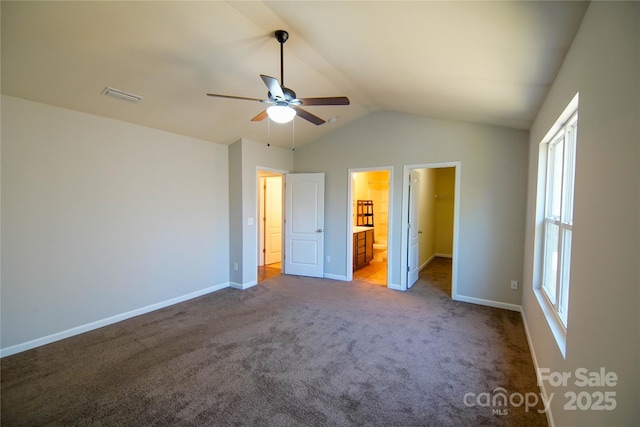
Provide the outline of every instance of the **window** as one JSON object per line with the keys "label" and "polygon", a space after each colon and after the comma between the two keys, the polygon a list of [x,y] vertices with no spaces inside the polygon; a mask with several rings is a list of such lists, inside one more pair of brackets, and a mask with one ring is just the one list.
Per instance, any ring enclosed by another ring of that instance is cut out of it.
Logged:
{"label": "window", "polygon": [[576,94],[540,143],[537,181],[534,248],[533,291],[562,355],[566,358],[566,343],[569,323],[570,274],[573,225],[573,210],[575,180],[578,113],[579,94]]}
{"label": "window", "polygon": [[570,281],[571,247],[573,227],[573,210],[577,125],[578,117],[577,104],[569,110],[570,116],[542,145],[541,152],[546,159],[544,194],[544,213],[542,247],[542,270],[540,287],[549,305],[565,333],[568,323],[568,304]]}

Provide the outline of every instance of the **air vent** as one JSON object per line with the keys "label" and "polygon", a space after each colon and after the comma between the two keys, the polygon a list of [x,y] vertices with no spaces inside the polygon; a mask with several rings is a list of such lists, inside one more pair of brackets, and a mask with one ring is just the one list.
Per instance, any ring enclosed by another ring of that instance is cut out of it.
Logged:
{"label": "air vent", "polygon": [[121,90],[109,87],[105,87],[101,94],[134,103],[138,103],[142,101],[143,97],[133,94],[122,91]]}

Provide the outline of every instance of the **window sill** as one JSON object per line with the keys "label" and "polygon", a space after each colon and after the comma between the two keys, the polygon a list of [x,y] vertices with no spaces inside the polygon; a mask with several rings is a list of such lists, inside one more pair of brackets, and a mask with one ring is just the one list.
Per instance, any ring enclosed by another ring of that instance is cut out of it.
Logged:
{"label": "window sill", "polygon": [[566,359],[566,331],[559,319],[558,319],[553,307],[551,306],[541,288],[534,288],[534,293],[542,310],[560,351],[564,359]]}

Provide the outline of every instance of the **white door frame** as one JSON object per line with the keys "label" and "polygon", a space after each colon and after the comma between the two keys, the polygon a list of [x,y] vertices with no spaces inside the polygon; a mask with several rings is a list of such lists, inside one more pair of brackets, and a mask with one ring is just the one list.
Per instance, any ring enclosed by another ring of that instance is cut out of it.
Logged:
{"label": "white door frame", "polygon": [[[457,299],[458,255],[459,221],[461,170],[461,161],[456,161],[452,162],[439,162],[404,165],[403,170],[402,197],[402,218],[408,218],[409,201],[408,196],[409,176],[409,171],[413,169],[434,169],[455,167],[455,173],[454,215],[453,228],[452,272],[452,299]],[[406,271],[408,263],[408,242],[407,223],[403,219],[401,222],[401,265],[400,263],[401,277],[400,290],[407,291],[407,273]]]}
{"label": "white door frame", "polygon": [[409,290],[417,281],[419,277],[420,266],[418,261],[420,252],[420,231],[417,220],[418,206],[420,203],[420,198],[426,196],[415,190],[419,188],[417,176],[416,178],[417,173],[412,173],[413,169],[408,171],[408,185],[407,189],[408,197],[408,214],[405,220],[401,220],[402,224],[408,227],[407,246],[407,266],[406,271],[401,270],[407,277],[406,285]]}
{"label": "white door frame", "polygon": [[[288,173],[288,171],[259,166],[256,166],[256,215],[258,226],[255,227],[255,233],[256,249],[255,256],[256,256],[254,265],[257,273],[260,262],[261,233],[260,230],[261,226],[260,215],[260,178],[266,176],[281,176],[283,184],[284,186],[284,176]],[[282,211],[284,214],[285,194],[284,190],[283,188],[282,199]],[[284,215],[282,215],[283,221],[282,245],[284,245]],[[282,273],[284,264],[281,258],[281,271]],[[256,277],[256,283],[257,281],[257,275]]]}
{"label": "white door frame", "polygon": [[389,171],[388,226],[387,249],[387,287],[395,289],[391,281],[391,261],[393,258],[392,244],[393,238],[393,210],[393,185],[394,179],[393,166],[379,166],[381,167],[357,168],[352,168],[348,169],[347,181],[348,183],[347,218],[346,249],[346,281],[353,281],[353,203],[354,197],[353,190],[353,173],[362,172]]}
{"label": "white door frame", "polygon": [[[282,208],[283,181],[283,176],[265,176],[261,178],[264,183],[263,191],[264,203],[263,209],[264,218],[259,218],[260,222],[263,226],[261,237],[263,240],[263,248],[264,252],[258,256],[264,256],[264,265],[281,262],[282,258],[282,236],[283,230],[282,226],[283,222],[282,217],[283,213]],[[279,238],[280,243],[273,237]]]}

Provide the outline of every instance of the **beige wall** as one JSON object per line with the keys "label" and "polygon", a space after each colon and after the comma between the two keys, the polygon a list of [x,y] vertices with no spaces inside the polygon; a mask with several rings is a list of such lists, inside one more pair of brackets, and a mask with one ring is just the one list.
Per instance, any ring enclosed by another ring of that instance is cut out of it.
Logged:
{"label": "beige wall", "polygon": [[452,256],[453,250],[454,206],[455,184],[455,168],[437,168],[435,171],[435,202],[435,252],[440,256]]}
{"label": "beige wall", "polygon": [[10,97],[2,96],[1,222],[2,232],[1,346],[4,354],[33,347],[223,287],[228,285],[228,254],[229,230],[228,201],[228,146],[217,144],[118,121]]}
{"label": "beige wall", "polygon": [[[293,169],[293,151],[245,139],[241,139],[229,147],[230,165],[230,202],[229,206],[230,218],[230,240],[229,244],[230,260],[227,268],[232,286],[243,289],[257,284],[258,248],[258,227],[257,223],[258,213],[258,170],[270,171],[289,172]],[[238,270],[234,269],[234,263],[238,263]]]}
{"label": "beige wall", "polygon": [[[364,200],[368,199],[369,195],[367,190],[368,188],[367,184],[368,178],[367,172],[358,172],[354,174],[353,186],[354,202],[354,207],[357,200]],[[354,223],[355,225],[356,218],[355,216],[356,210],[354,208]]]}
{"label": "beige wall", "polygon": [[[640,419],[640,315],[640,156],[640,4],[631,2],[591,2],[569,52],[531,128],[525,263],[524,277],[523,312],[537,366],[555,372],[569,372],[572,376],[565,387],[551,387],[548,381],[544,383],[547,393],[554,393],[551,409],[555,426],[599,425],[604,426],[637,426]],[[577,92],[579,101],[571,276],[566,344],[566,359],[562,356],[532,289],[539,281],[541,204],[536,204],[539,143]],[[565,410],[566,392],[579,392],[614,391],[617,406],[613,411]],[[601,368],[617,374],[618,380],[616,387],[587,388],[575,386],[575,371],[580,368],[598,372]]]}
{"label": "beige wall", "polygon": [[401,278],[401,252],[402,172],[405,165],[460,161],[461,167],[461,183],[458,258],[458,298],[476,301],[491,301],[515,308],[520,305],[520,291],[511,291],[510,280],[521,280],[524,242],[525,199],[527,172],[527,132],[490,126],[386,112],[378,112],[365,117],[315,142],[295,150],[295,170],[299,172],[325,172],[325,254],[331,256],[331,263],[325,263],[325,273],[334,277],[345,277],[348,264],[346,254],[349,197],[347,193],[350,169],[392,167],[390,187],[393,195],[390,205],[390,230],[389,249],[390,286],[400,288]]}

